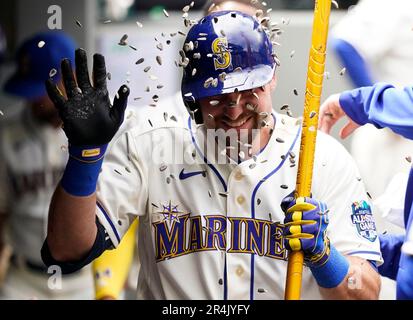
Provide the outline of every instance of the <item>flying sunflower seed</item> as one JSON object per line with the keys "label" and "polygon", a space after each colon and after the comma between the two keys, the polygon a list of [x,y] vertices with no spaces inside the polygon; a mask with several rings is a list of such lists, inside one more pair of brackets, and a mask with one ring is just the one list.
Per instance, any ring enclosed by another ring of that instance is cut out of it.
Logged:
{"label": "flying sunflower seed", "polygon": [[219,77],[218,77],[221,82],[224,82],[226,78],[227,74],[224,72],[223,72],[219,74]]}
{"label": "flying sunflower seed", "polygon": [[257,93],[255,92],[253,92],[252,94],[258,101],[259,99],[259,97]]}
{"label": "flying sunflower seed", "polygon": [[83,27],[81,23],[79,22],[81,21],[75,20],[76,23],[79,28],[82,28]]}
{"label": "flying sunflower seed", "polygon": [[200,37],[196,39],[199,41],[204,41],[208,39],[205,37]]}
{"label": "flying sunflower seed", "polygon": [[215,106],[219,104],[221,102],[217,100],[212,100],[209,102],[211,106]]}
{"label": "flying sunflower seed", "polygon": [[332,0],[332,4],[334,5],[336,9],[339,9],[339,6],[337,2],[338,1]]}
{"label": "flying sunflower seed", "polygon": [[257,164],[255,163],[253,163],[249,165],[249,169],[254,169],[255,168]]}
{"label": "flying sunflower seed", "polygon": [[158,43],[156,46],[156,48],[160,50],[161,52],[163,50],[163,46],[162,43]]}
{"label": "flying sunflower seed", "polygon": [[191,92],[189,92],[183,95],[186,97],[190,97],[193,96]]}
{"label": "flying sunflower seed", "polygon": [[53,68],[53,69],[50,70],[49,75],[50,78],[54,77],[57,73],[57,70]]}
{"label": "flying sunflower seed", "polygon": [[259,117],[265,118],[269,116],[269,113],[267,112],[261,112],[257,115],[259,115]]}
{"label": "flying sunflower seed", "polygon": [[182,10],[184,12],[188,12],[190,9],[191,8],[190,5],[187,5],[183,7]]}
{"label": "flying sunflower seed", "polygon": [[159,79],[158,78],[158,77],[154,75],[150,74],[149,77],[150,79],[154,81]]}
{"label": "flying sunflower seed", "polygon": [[148,86],[145,87],[145,92],[150,92],[150,87]]}
{"label": "flying sunflower seed", "polygon": [[246,106],[247,109],[251,111],[255,111],[256,108],[257,107],[249,103],[247,103]]}
{"label": "flying sunflower seed", "polygon": [[243,159],[241,160],[245,159],[245,153],[242,151],[240,151],[238,155],[240,159]]}
{"label": "flying sunflower seed", "polygon": [[157,104],[156,103],[152,103],[148,105],[151,107],[157,107]]}
{"label": "flying sunflower seed", "polygon": [[173,114],[170,118],[170,120],[177,122],[178,120],[177,119]]}
{"label": "flying sunflower seed", "polygon": [[212,83],[214,79],[214,78],[211,77],[207,79],[204,83],[204,88],[209,88]]}
{"label": "flying sunflower seed", "polygon": [[194,59],[200,59],[201,58],[201,54],[199,53],[194,53],[193,56]]}
{"label": "flying sunflower seed", "polygon": [[211,190],[208,190],[208,194],[211,199],[212,197],[212,195]]}
{"label": "flying sunflower seed", "polygon": [[298,92],[297,89],[294,89],[293,91],[294,95],[298,96]]}
{"label": "flying sunflower seed", "polygon": [[290,54],[290,58],[294,58],[293,57],[295,54],[295,50],[292,50]]}
{"label": "flying sunflower seed", "polygon": [[315,111],[311,111],[309,116],[311,120],[317,113]]}
{"label": "flying sunflower seed", "polygon": [[193,75],[191,76],[195,76],[197,71],[196,67],[195,69],[194,67],[191,74]]}
{"label": "flying sunflower seed", "polygon": [[131,45],[128,46],[135,51],[137,51],[137,48]]}
{"label": "flying sunflower seed", "polygon": [[255,15],[258,19],[259,18],[263,15],[263,10],[259,9],[257,11],[256,9]]}
{"label": "flying sunflower seed", "polygon": [[153,125],[150,119],[148,119],[148,121],[151,127],[153,127]]}
{"label": "flying sunflower seed", "polygon": [[281,138],[277,137],[276,140],[278,143],[284,143],[285,141]]}
{"label": "flying sunflower seed", "polygon": [[228,193],[226,192],[220,192],[219,195],[223,197],[227,197],[228,195]]}
{"label": "flying sunflower seed", "polygon": [[210,114],[208,114],[208,118],[211,120],[214,120],[214,116]]}
{"label": "flying sunflower seed", "polygon": [[148,72],[151,68],[151,66],[146,66],[148,67],[145,67],[143,71],[146,72]]}
{"label": "flying sunflower seed", "polygon": [[45,41],[41,40],[43,41],[39,41],[37,46],[39,47],[37,48],[43,48],[45,44]]}
{"label": "flying sunflower seed", "polygon": [[158,84],[160,85],[157,85],[157,89],[162,89],[164,86],[162,84]]}
{"label": "flying sunflower seed", "polygon": [[0,115],[3,116],[4,116],[4,114],[2,110],[0,110]]}
{"label": "flying sunflower seed", "polygon": [[257,198],[257,205],[260,205],[261,203],[261,199],[259,198]]}
{"label": "flying sunflower seed", "polygon": [[224,37],[226,37],[226,34],[224,30],[220,30],[221,35]]}
{"label": "flying sunflower seed", "polygon": [[141,97],[135,97],[134,100],[137,101],[143,98]]}
{"label": "flying sunflower seed", "polygon": [[184,48],[185,52],[192,51],[194,50],[194,44],[191,40],[190,42],[184,44]]}
{"label": "flying sunflower seed", "polygon": [[405,158],[408,163],[411,163],[412,161],[412,160],[411,156],[406,156]]}
{"label": "flying sunflower seed", "polygon": [[160,171],[162,172],[166,170],[167,169],[167,165],[165,164],[161,164],[161,166],[159,168]]}
{"label": "flying sunflower seed", "polygon": [[341,77],[342,76],[345,74],[346,70],[345,66],[344,68],[341,69],[339,73]]}
{"label": "flying sunflower seed", "polygon": [[125,167],[125,170],[129,173],[131,173],[131,169],[130,171],[129,167]]}
{"label": "flying sunflower seed", "polygon": [[366,192],[367,195],[371,200],[372,198],[369,192]]}
{"label": "flying sunflower seed", "polygon": [[259,288],[257,289],[258,293],[266,293],[267,291],[267,290],[263,288]]}
{"label": "flying sunflower seed", "polygon": [[143,24],[141,22],[137,21],[136,22],[137,26],[140,28],[144,27],[143,26]]}
{"label": "flying sunflower seed", "polygon": [[128,35],[126,34],[124,34],[120,40],[118,44],[119,45],[124,46],[128,45],[127,44]]}
{"label": "flying sunflower seed", "polygon": [[165,10],[167,9],[163,9],[163,14],[164,12],[165,17],[169,17],[169,13]]}
{"label": "flying sunflower seed", "polygon": [[160,56],[156,56],[156,60],[159,65],[162,65],[162,58]]}
{"label": "flying sunflower seed", "polygon": [[159,96],[158,95],[154,95],[153,94],[152,99],[154,102],[158,102],[159,100]]}
{"label": "flying sunflower seed", "polygon": [[279,109],[283,111],[289,109],[289,105],[287,104],[284,105]]}
{"label": "flying sunflower seed", "polygon": [[242,70],[242,68],[240,67],[236,67],[238,68],[234,69],[233,73],[234,71],[234,73],[237,72],[241,72]]}
{"label": "flying sunflower seed", "polygon": [[182,18],[187,19],[189,14],[187,13],[189,12],[184,12],[182,16]]}
{"label": "flying sunflower seed", "polygon": [[172,179],[168,176],[166,179],[166,183],[169,184],[170,184],[171,180]]}
{"label": "flying sunflower seed", "polygon": [[178,31],[178,35],[179,34],[183,36],[187,36],[185,35],[187,34],[181,31]]}
{"label": "flying sunflower seed", "polygon": [[114,169],[114,173],[115,172],[120,175],[122,175],[118,170]]}
{"label": "flying sunflower seed", "polygon": [[103,21],[103,25],[104,24],[112,23],[112,20],[107,20]]}
{"label": "flying sunflower seed", "polygon": [[135,63],[137,65],[138,65],[144,62],[144,58],[142,58],[138,59]]}

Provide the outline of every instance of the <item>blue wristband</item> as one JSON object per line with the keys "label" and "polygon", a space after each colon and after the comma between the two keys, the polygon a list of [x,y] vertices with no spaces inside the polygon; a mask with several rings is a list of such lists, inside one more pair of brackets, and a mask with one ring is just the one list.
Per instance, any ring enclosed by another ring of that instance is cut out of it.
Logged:
{"label": "blue wristband", "polygon": [[319,286],[325,288],[333,288],[338,286],[343,280],[346,276],[348,272],[349,268],[349,263],[346,258],[342,255],[331,245],[329,258],[323,265],[315,267],[310,267],[310,269]]}
{"label": "blue wristband", "polygon": [[69,146],[69,154],[70,156],[61,181],[61,185],[66,192],[75,196],[89,196],[95,192],[99,173],[101,168],[107,145],[101,146],[89,146],[85,147]]}

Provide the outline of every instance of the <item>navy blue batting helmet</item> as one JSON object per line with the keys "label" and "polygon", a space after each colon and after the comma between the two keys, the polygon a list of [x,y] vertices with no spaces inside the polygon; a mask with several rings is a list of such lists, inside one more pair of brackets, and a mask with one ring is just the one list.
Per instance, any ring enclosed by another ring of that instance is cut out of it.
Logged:
{"label": "navy blue batting helmet", "polygon": [[[272,50],[272,44],[269,36],[265,30],[255,18],[247,14],[237,11],[219,11],[206,16],[190,29],[181,52],[181,64],[184,68],[181,87],[182,95],[185,105],[192,110],[198,109],[197,100],[218,95],[257,88],[269,83],[273,77],[276,65]],[[196,117],[197,122],[202,122],[199,111]]]}

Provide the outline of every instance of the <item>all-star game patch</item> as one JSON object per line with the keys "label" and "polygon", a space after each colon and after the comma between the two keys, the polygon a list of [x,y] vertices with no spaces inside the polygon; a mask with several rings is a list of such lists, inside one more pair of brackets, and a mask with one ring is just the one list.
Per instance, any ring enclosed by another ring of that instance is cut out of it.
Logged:
{"label": "all-star game patch", "polygon": [[377,235],[376,226],[371,210],[370,205],[365,201],[363,200],[359,202],[354,202],[352,205],[352,214],[351,216],[352,222],[356,227],[359,234],[364,238],[372,242],[376,241]]}

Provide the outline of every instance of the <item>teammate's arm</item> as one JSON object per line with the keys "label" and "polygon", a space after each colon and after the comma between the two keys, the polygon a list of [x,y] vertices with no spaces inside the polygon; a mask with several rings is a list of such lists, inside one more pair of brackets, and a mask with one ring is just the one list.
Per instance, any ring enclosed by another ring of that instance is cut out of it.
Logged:
{"label": "teammate's arm", "polygon": [[324,102],[320,108],[319,129],[329,134],[331,129],[339,119],[346,115],[350,118],[346,126],[341,129],[340,134],[341,138],[345,138],[353,132],[356,128],[367,123],[372,124],[379,128],[387,127],[408,139],[413,139],[413,109],[411,106],[413,102],[413,87],[406,87],[402,89],[396,89],[391,85],[383,83],[379,83],[373,86],[359,88],[331,96]]}
{"label": "teammate's arm", "polygon": [[42,250],[42,255],[47,265],[55,260],[65,262],[77,261],[87,258],[99,239],[105,239],[96,220],[96,200],[95,191],[98,177],[107,145],[113,137],[122,123],[129,93],[128,87],[124,86],[120,88],[112,106],[110,102],[106,86],[106,71],[104,57],[98,54],[94,54],[93,75],[93,86],[91,85],[88,72],[86,53],[83,49],[77,49],[76,54],[76,81],[69,60],[62,60],[62,74],[67,100],[50,79],[45,83],[50,98],[58,110],[63,123],[63,129],[69,141],[69,159],[62,179],[54,194],[49,211],[48,234]]}

